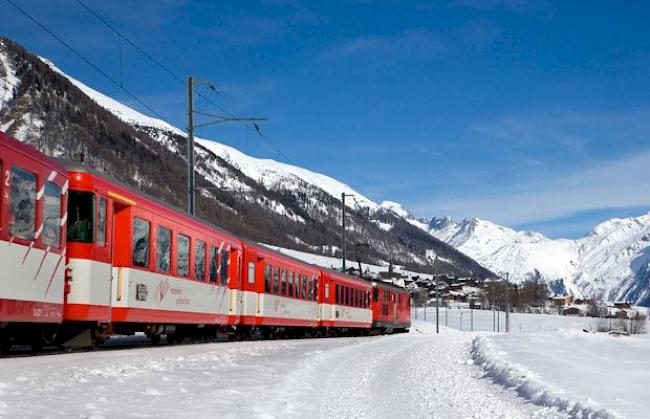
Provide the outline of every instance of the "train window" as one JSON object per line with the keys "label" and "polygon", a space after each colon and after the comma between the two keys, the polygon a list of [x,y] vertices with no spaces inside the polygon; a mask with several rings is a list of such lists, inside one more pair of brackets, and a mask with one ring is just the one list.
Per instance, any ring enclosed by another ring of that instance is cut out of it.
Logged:
{"label": "train window", "polygon": [[271,291],[271,269],[272,269],[270,265],[266,264],[265,267],[265,292],[267,292],[267,293]]}
{"label": "train window", "polygon": [[280,294],[282,295],[286,295],[287,291],[287,283],[286,270],[283,269],[281,272],[281,283]]}
{"label": "train window", "polygon": [[313,300],[313,279],[310,277],[308,277],[307,284],[307,299],[309,300]]}
{"label": "train window", "polygon": [[99,198],[99,204],[97,207],[97,246],[106,246],[106,198]]}
{"label": "train window", "polygon": [[156,271],[169,274],[171,265],[171,230],[165,227],[157,226],[156,255]]}
{"label": "train window", "polygon": [[307,299],[307,276],[303,274],[302,277],[301,295],[303,299]]}
{"label": "train window", "polygon": [[230,249],[222,249],[221,254],[220,272],[220,276],[221,284],[224,285],[228,285],[229,275]]}
{"label": "train window", "polygon": [[197,280],[202,281],[205,279],[205,270],[206,248],[206,243],[198,239],[195,244],[195,276]]}
{"label": "train window", "polygon": [[255,282],[255,263],[253,262],[249,262],[248,265],[248,283],[250,284],[254,284]]}
{"label": "train window", "polygon": [[179,276],[186,277],[189,275],[189,267],[190,245],[190,238],[184,235],[179,234],[177,238],[177,273]]}
{"label": "train window", "polygon": [[132,260],[133,266],[147,268],[149,265],[149,242],[150,226],[149,222],[139,218],[134,218],[133,224],[132,255]]}
{"label": "train window", "polygon": [[274,267],[273,270],[273,292],[274,294],[278,294],[279,292],[279,269],[278,267]]}
{"label": "train window", "polygon": [[95,198],[94,194],[89,192],[75,191],[69,191],[68,204],[67,237],[67,242],[73,242],[92,243],[94,239]]}
{"label": "train window", "polygon": [[11,170],[11,180],[10,203],[11,219],[9,225],[10,235],[27,240],[35,240],[36,198],[36,175],[16,167]]}
{"label": "train window", "polygon": [[212,246],[210,252],[210,259],[209,282],[213,283],[217,283],[218,265],[218,250],[216,247]]}
{"label": "train window", "polygon": [[327,302],[329,299],[329,295],[330,287],[328,283],[326,283],[324,289],[324,297]]}
{"label": "train window", "polygon": [[294,288],[293,284],[294,278],[294,274],[293,272],[289,272],[288,275],[288,295],[291,297],[293,297]]}
{"label": "train window", "polygon": [[61,220],[61,188],[55,184],[49,181],[45,183],[44,198],[43,223],[43,240],[44,244],[58,248],[60,244]]}
{"label": "train window", "polygon": [[318,299],[318,288],[319,284],[318,277],[316,276],[314,276],[314,294],[315,300]]}

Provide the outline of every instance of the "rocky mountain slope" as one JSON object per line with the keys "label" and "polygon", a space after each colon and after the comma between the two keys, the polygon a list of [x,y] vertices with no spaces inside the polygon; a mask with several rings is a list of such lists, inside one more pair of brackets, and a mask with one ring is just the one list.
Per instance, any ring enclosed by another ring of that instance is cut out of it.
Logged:
{"label": "rocky mountain slope", "polygon": [[601,223],[585,236],[577,240],[558,239],[552,240],[538,233],[516,231],[484,220],[474,219],[457,222],[449,218],[436,218],[429,220],[429,230],[432,234],[470,256],[494,272],[508,273],[511,280],[520,282],[528,279],[545,281],[557,294],[566,292],[578,296],[602,298],[609,301],[628,300],[640,305],[650,306],[650,213],[636,218],[614,219]]}
{"label": "rocky mountain slope", "polygon": [[[416,270],[429,271],[425,255],[430,249],[440,256],[439,272],[484,278],[493,274],[467,256],[381,205],[377,204],[348,186],[330,177],[276,161],[253,158],[235,149],[213,141],[198,139],[197,156],[197,187],[202,188],[197,200],[197,215],[249,239],[284,247],[333,256],[340,255],[340,193],[353,193],[356,199],[348,199],[348,256],[354,258],[355,242],[371,243],[363,256],[365,263],[397,263]],[[144,115],[108,97],[65,74],[52,63],[33,55],[8,39],[0,39],[0,129],[50,155],[76,160],[82,152],[87,156],[86,164],[103,173],[107,173],[179,208],[185,208],[185,133],[163,121]]]}

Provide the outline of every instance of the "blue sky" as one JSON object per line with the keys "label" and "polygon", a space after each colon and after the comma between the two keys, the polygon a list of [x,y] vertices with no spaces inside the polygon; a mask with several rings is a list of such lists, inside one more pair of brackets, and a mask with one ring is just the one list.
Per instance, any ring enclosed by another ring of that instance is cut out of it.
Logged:
{"label": "blue sky", "polygon": [[[646,2],[588,2],[507,0],[393,1],[345,1],[301,2],[286,0],[252,1],[134,1],[99,2],[87,0],[87,4],[142,47],[182,76],[190,74],[213,81],[221,93],[211,98],[234,114],[270,117],[263,130],[294,163],[339,178],[376,201],[389,200],[401,202],[417,216],[479,217],[517,228],[531,228],[554,237],[578,237],[606,218],[639,215],[650,210],[650,76],[650,4]],[[185,127],[185,88],[123,42],[121,67],[118,38],[73,0],[52,1],[14,0],[178,127]],[[55,61],[63,70],[99,90],[138,108],[129,98],[6,3],[0,0],[1,32],[39,54]],[[224,142],[253,155],[284,160],[270,145],[239,125],[203,129],[198,135]],[[200,111],[217,111],[207,103],[198,101]]]}

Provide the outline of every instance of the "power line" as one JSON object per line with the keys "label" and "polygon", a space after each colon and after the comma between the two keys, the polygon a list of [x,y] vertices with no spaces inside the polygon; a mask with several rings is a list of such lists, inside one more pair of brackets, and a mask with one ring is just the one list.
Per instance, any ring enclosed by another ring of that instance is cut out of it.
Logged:
{"label": "power line", "polygon": [[[121,39],[125,41],[139,52],[149,59],[169,75],[180,83],[185,85],[186,81],[167,66],[153,56],[126,36],[82,1],[80,0],[74,0],[81,6],[103,24],[117,35]],[[243,126],[259,135],[280,155],[286,160],[295,165],[298,164],[285,153],[266,135],[260,131],[258,127],[241,121],[237,121]],[[194,93],[199,97],[217,108],[229,117],[234,118],[236,116],[222,106],[211,100],[194,89]]]}
{"label": "power line", "polygon": [[[13,7],[39,27],[68,49],[79,58],[102,75],[113,84],[124,92],[153,114],[165,122],[165,118],[120,83],[74,48],[68,43],[11,0],[5,0]],[[166,66],[132,41],[80,0],[75,1],[95,17],[103,24],[113,31],[122,39],[157,65],[176,80],[185,85],[185,80],[179,76]],[[280,155],[286,160],[294,165],[299,166],[296,162],[279,148],[271,138],[259,130],[257,126],[252,126],[242,121],[237,121],[242,125],[248,129],[256,133],[261,137]],[[235,118],[235,115],[230,112],[222,106],[211,100],[197,91],[194,91],[197,95],[223,112],[230,117]],[[314,182],[318,181],[310,175]]]}
{"label": "power line", "polygon": [[137,101],[141,105],[151,112],[156,116],[162,120],[166,120],[162,116],[129,90],[123,86],[103,70],[88,59],[69,44],[40,22],[26,11],[11,0],[6,0],[9,4],[34,23],[46,32],[56,40],[68,49],[79,58],[105,77],[109,81],[129,95],[133,99]]}
{"label": "power line", "polygon": [[170,69],[142,48],[136,44],[123,34],[107,21],[103,18],[97,13],[80,0],[76,0],[76,2],[111,30],[117,34],[119,38],[125,41],[139,52],[156,64],[171,76],[181,83],[185,85],[185,80],[178,76]]}

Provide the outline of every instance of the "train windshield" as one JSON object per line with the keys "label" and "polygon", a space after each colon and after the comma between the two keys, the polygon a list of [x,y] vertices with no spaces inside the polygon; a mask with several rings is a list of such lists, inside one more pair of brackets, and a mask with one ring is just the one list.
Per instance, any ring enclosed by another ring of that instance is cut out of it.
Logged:
{"label": "train windshield", "polygon": [[67,242],[73,242],[92,243],[94,239],[95,211],[95,194],[88,192],[74,191],[70,191],[68,205],[67,238]]}

